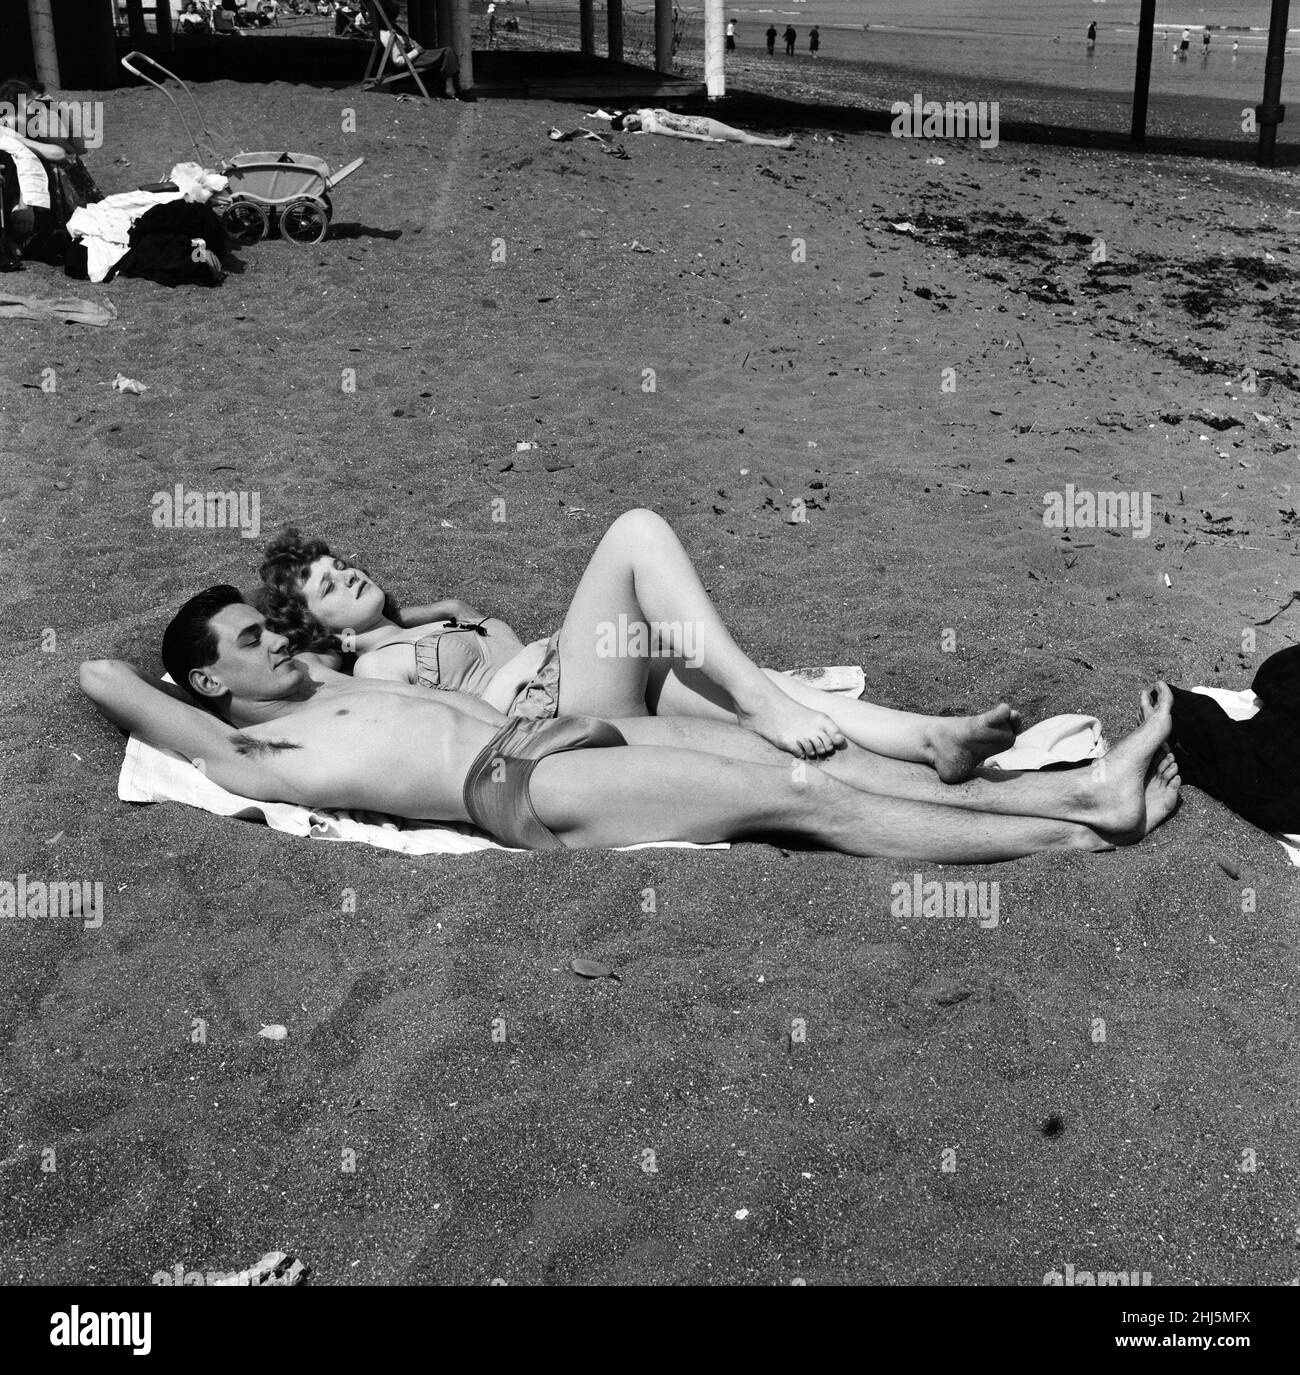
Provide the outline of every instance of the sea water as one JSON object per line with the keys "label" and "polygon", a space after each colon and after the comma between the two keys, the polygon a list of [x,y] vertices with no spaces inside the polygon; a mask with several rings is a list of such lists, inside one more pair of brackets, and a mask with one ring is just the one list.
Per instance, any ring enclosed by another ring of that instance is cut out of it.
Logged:
{"label": "sea water", "polygon": [[[744,53],[765,55],[765,30],[773,24],[781,35],[788,23],[798,31],[796,54],[808,58],[808,31],[814,23],[820,27],[821,58],[905,66],[988,81],[1029,82],[1082,91],[1132,91],[1137,43],[1138,0],[779,0],[773,5],[728,4],[726,14],[737,21],[737,45]],[[1252,104],[1261,100],[1270,5],[1267,0],[1162,0],[1158,7],[1150,86],[1152,93],[1230,99]],[[1290,28],[1282,99],[1300,100],[1300,27]],[[1176,55],[1183,28],[1191,30],[1191,48],[1185,59]],[[1208,27],[1212,35],[1209,55],[1202,53],[1202,32]],[[1097,24],[1096,46],[1086,44],[1088,23]],[[783,39],[778,35],[776,60],[785,60]],[[703,8],[685,3],[685,13]]]}

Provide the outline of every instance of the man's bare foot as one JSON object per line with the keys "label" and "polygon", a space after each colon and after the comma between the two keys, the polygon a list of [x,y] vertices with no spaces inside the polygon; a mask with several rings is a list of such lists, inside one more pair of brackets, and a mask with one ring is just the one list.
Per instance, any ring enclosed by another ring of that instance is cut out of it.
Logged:
{"label": "man's bare foot", "polygon": [[1175,757],[1167,745],[1162,745],[1152,762],[1144,792],[1145,809],[1144,834],[1148,834],[1167,819],[1177,808],[1180,796],[1181,781]]}
{"label": "man's bare foot", "polygon": [[974,716],[947,718],[936,718],[927,742],[931,753],[930,763],[943,782],[953,784],[967,781],[984,760],[1013,746],[1021,724],[1020,714],[1002,702],[993,709]]}
{"label": "man's bare foot", "polygon": [[1080,811],[1075,818],[1120,843],[1132,843],[1148,832],[1148,804],[1158,824],[1168,816],[1177,800],[1177,786],[1172,787],[1172,802],[1163,749],[1172,728],[1172,693],[1162,681],[1152,689],[1142,724],[1079,775],[1083,791]]}
{"label": "man's bare foot", "polygon": [[838,725],[827,715],[801,704],[773,685],[770,692],[764,692],[760,700],[744,711],[737,702],[737,719],[740,724],[789,754],[808,759],[828,756],[847,743],[846,737]]}
{"label": "man's bare foot", "polygon": [[1135,843],[1164,822],[1176,809],[1179,803],[1181,782],[1175,758],[1167,745],[1161,745],[1149,768],[1143,792],[1144,815],[1141,827],[1121,836],[1092,828],[1091,833],[1096,843],[1086,847],[1093,849],[1113,849],[1119,846]]}

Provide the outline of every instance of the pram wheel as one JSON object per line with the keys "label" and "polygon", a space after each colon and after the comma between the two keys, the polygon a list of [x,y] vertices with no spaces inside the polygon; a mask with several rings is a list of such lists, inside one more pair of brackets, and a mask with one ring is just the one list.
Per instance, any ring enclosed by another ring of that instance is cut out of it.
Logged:
{"label": "pram wheel", "polygon": [[330,212],[321,200],[314,198],[305,198],[291,202],[280,215],[279,226],[282,237],[302,245],[311,245],[321,242],[327,233],[330,221]]}
{"label": "pram wheel", "polygon": [[266,209],[257,203],[246,200],[237,200],[228,205],[222,213],[222,220],[231,241],[238,246],[247,246],[255,243],[266,237],[269,229],[269,219]]}

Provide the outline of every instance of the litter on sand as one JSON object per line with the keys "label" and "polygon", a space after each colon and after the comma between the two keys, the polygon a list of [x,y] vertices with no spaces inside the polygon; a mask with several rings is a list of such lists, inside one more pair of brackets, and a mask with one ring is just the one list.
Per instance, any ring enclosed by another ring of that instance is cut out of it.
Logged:
{"label": "litter on sand", "polygon": [[243,1287],[295,1286],[302,1283],[310,1269],[302,1262],[281,1251],[274,1251],[265,1254],[256,1264],[232,1276],[213,1281],[216,1286]]}

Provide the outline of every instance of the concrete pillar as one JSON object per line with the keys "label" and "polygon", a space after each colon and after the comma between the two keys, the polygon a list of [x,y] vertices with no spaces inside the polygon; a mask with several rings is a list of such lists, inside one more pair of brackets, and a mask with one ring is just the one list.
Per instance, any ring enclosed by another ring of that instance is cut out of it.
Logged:
{"label": "concrete pillar", "polygon": [[471,91],[473,84],[472,31],[469,10],[469,0],[452,0],[451,11],[451,33],[449,38],[443,38],[443,45],[452,47],[459,59],[459,89],[463,92]]}
{"label": "concrete pillar", "polygon": [[608,56],[611,61],[622,61],[624,54],[623,15],[622,0],[608,0],[607,13]]}
{"label": "concrete pillar", "polygon": [[1287,37],[1290,0],[1273,0],[1265,66],[1265,81],[1262,102],[1255,110],[1259,130],[1258,165],[1263,167],[1274,166],[1278,124],[1284,120],[1285,107],[1281,102],[1282,81]]}
{"label": "concrete pillar", "polygon": [[1143,143],[1145,134],[1152,53],[1156,0],[1141,0],[1131,127],[1131,140],[1136,143]]}
{"label": "concrete pillar", "polygon": [[428,46],[451,46],[451,36],[453,28],[452,13],[456,0],[432,0],[432,3],[426,5],[427,9],[431,8],[434,12],[435,26],[435,33]]}
{"label": "concrete pillar", "polygon": [[704,69],[707,92],[710,99],[721,98],[725,93],[725,17],[724,0],[705,0],[704,45]]}
{"label": "concrete pillar", "polygon": [[594,5],[593,0],[580,0],[580,42],[581,52],[585,55],[595,55],[595,38]]}
{"label": "concrete pillar", "polygon": [[53,20],[51,0],[28,0],[28,12],[37,80],[52,91],[56,91],[60,85],[60,76]]}
{"label": "concrete pillar", "polygon": [[664,74],[672,71],[673,0],[655,0],[655,70]]}

